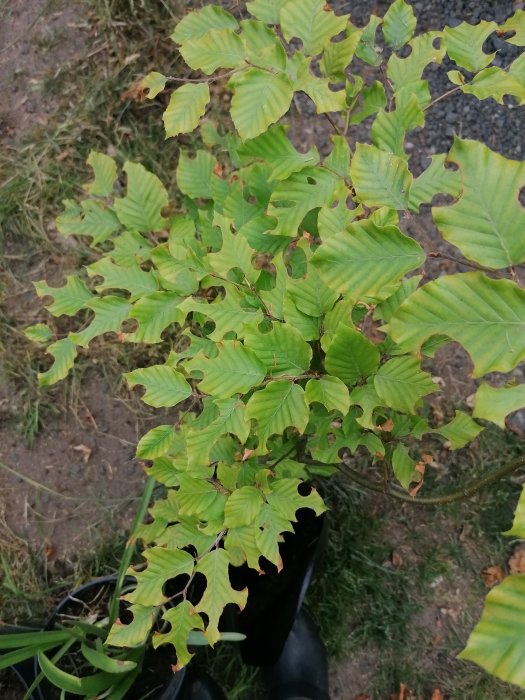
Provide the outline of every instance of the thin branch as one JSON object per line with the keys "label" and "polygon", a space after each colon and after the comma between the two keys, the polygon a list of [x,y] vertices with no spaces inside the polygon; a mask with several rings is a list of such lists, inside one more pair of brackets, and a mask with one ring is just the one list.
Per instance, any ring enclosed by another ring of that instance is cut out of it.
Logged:
{"label": "thin branch", "polygon": [[343,135],[341,131],[330,115],[327,113],[323,113],[324,117],[327,119],[334,129],[338,135],[342,136]]}
{"label": "thin branch", "polygon": [[432,107],[440,101],[448,96],[457,92],[465,85],[469,84],[467,81],[465,84],[459,85],[448,91],[439,96],[433,100],[425,107],[423,111],[426,111]]}
{"label": "thin branch", "polygon": [[213,83],[228,77],[242,70],[242,68],[237,68],[227,72],[205,78],[193,78],[170,76],[166,76],[167,81],[171,82],[194,83]]}
{"label": "thin branch", "polygon": [[437,258],[441,258],[449,260],[458,264],[462,265],[481,271],[486,272],[497,275],[499,274],[499,271],[478,264],[467,260],[463,258],[457,258],[453,256],[440,252],[436,251],[432,251],[428,253],[428,257]]}
{"label": "thin branch", "polygon": [[496,482],[505,476],[525,466],[525,454],[517,459],[493,470],[483,477],[473,482],[460,490],[438,496],[420,497],[414,498],[394,486],[370,479],[343,462],[327,464],[307,458],[302,460],[305,464],[315,466],[331,466],[337,468],[351,480],[368,489],[416,505],[436,505],[453,503],[467,499]]}

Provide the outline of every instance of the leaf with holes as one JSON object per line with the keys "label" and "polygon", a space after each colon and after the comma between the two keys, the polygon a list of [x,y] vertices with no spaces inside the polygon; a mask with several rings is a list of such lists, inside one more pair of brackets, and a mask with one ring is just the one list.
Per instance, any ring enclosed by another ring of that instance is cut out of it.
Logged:
{"label": "leaf with holes", "polygon": [[462,189],[461,172],[448,169],[444,166],[448,156],[444,154],[438,154],[431,157],[431,163],[418,177],[414,179],[410,190],[409,201],[409,209],[417,212],[421,204],[426,203],[430,203],[435,195],[440,194],[448,194],[454,197],[458,197]]}
{"label": "leaf with holes", "polygon": [[476,392],[473,416],[481,419],[490,421],[505,430],[505,417],[509,414],[525,407],[525,385],[521,385],[497,388],[493,387],[486,383],[482,383]]}
{"label": "leaf with holes", "polygon": [[156,407],[168,407],[176,405],[191,395],[192,391],[191,387],[184,378],[181,373],[166,365],[156,365],[145,368],[134,370],[123,375],[131,389],[139,384],[145,387],[146,391],[142,398],[144,403]]}
{"label": "leaf with holes", "polygon": [[90,278],[101,276],[103,278],[103,282],[97,284],[95,288],[98,293],[108,290],[124,290],[130,292],[130,300],[133,301],[151,292],[157,291],[159,286],[156,277],[152,271],[146,271],[141,268],[139,264],[135,263],[128,267],[124,267],[114,263],[107,257],[103,257],[85,268]]}
{"label": "leaf with holes", "polygon": [[262,455],[268,451],[267,444],[268,439],[274,434],[280,434],[288,427],[293,427],[303,434],[308,422],[309,411],[306,403],[303,389],[299,385],[284,381],[275,381],[270,383],[263,389],[252,395],[246,406],[246,415],[248,419],[254,419],[258,422],[255,433],[259,439],[259,446],[258,450]]}
{"label": "leaf with holes", "polygon": [[525,240],[521,233],[525,228],[525,209],[519,204],[518,193],[525,185],[525,163],[506,159],[478,142],[456,138],[447,159],[459,165],[462,181],[462,195],[452,206],[433,208],[433,218],[444,238],[459,248],[466,257],[488,267],[503,268],[525,261]]}
{"label": "leaf with holes", "polygon": [[204,631],[204,623],[200,615],[195,612],[192,603],[188,600],[183,600],[173,607],[165,611],[162,616],[162,620],[169,623],[170,627],[169,631],[164,633],[156,632],[152,638],[152,644],[155,649],[164,644],[171,644],[174,646],[177,658],[177,663],[174,667],[174,671],[178,671],[189,663],[193,655],[188,649],[188,639],[191,632],[195,630]]}
{"label": "leaf with holes", "polygon": [[345,29],[348,21],[349,15],[338,16],[329,10],[324,0],[288,0],[281,9],[280,16],[280,23],[284,37],[288,41],[295,37],[301,39],[306,55],[313,56],[319,54],[330,41],[330,39]]}
{"label": "leaf with holes", "polygon": [[219,398],[228,398],[237,393],[245,393],[258,384],[264,379],[266,372],[264,365],[253,351],[238,341],[229,341],[223,340],[218,346],[219,351],[217,357],[209,359],[198,355],[185,365],[191,371],[197,370],[203,372],[203,378],[198,386],[200,390]]}
{"label": "leaf with holes", "polygon": [[115,211],[121,223],[127,228],[141,232],[156,231],[160,230],[166,226],[166,221],[161,213],[168,203],[168,194],[158,177],[148,171],[139,163],[126,162],[122,168],[127,175],[127,194],[125,198],[116,199],[114,203]]}
{"label": "leaf with holes", "polygon": [[144,643],[150,631],[154,621],[154,610],[150,607],[145,607],[138,605],[132,605],[126,611],[133,616],[131,623],[125,624],[119,620],[114,623],[109,632],[106,642],[109,646],[122,647],[135,647]]}
{"label": "leaf with holes", "polygon": [[456,411],[454,419],[450,422],[432,431],[445,437],[450,444],[451,449],[460,449],[470,442],[484,429],[468,415],[461,411]]}
{"label": "leaf with holes", "polygon": [[415,31],[417,22],[412,6],[408,5],[404,0],[396,0],[391,4],[383,18],[383,33],[387,44],[395,50],[399,49],[411,39]]}
{"label": "leaf with holes", "polygon": [[93,296],[83,281],[74,275],[68,275],[66,278],[66,284],[60,288],[51,287],[44,281],[39,281],[34,283],[35,290],[39,298],[49,296],[53,298],[53,302],[46,306],[47,310],[55,316],[65,315],[74,316]]}
{"label": "leaf with holes", "polygon": [[105,154],[92,150],[90,153],[86,162],[93,169],[94,175],[94,181],[83,186],[86,192],[94,196],[101,197],[111,197],[114,185],[117,179],[117,167],[115,161],[110,157]]}
{"label": "leaf with holes", "polygon": [[131,567],[127,573],[136,579],[136,586],[133,591],[125,595],[123,599],[133,604],[144,606],[156,606],[163,605],[168,599],[163,590],[168,581],[182,575],[190,576],[194,567],[194,557],[184,551],[175,549],[167,549],[163,547],[153,547],[146,550],[143,555],[147,563],[146,568],[137,572]]}
{"label": "leaf with holes", "polygon": [[348,389],[344,382],[340,379],[334,376],[324,376],[317,379],[310,379],[307,383],[305,389],[305,398],[309,405],[315,402],[321,403],[329,411],[335,410],[340,411],[343,415],[347,415],[350,405],[350,401]]}
{"label": "leaf with holes", "polygon": [[443,44],[441,32],[433,31],[420,34],[409,42],[411,50],[408,57],[402,58],[394,54],[390,57],[387,67],[387,75],[390,81],[394,84],[394,88],[396,92],[405,86],[412,86],[420,80],[424,70],[428,64],[433,63],[441,64],[445,51]]}
{"label": "leaf with holes", "polygon": [[448,56],[460,66],[472,72],[478,72],[487,66],[495,57],[497,53],[487,54],[483,51],[483,45],[486,40],[497,28],[497,24],[494,22],[481,21],[476,25],[472,25],[466,22],[464,22],[454,27],[445,27],[443,34],[443,40]]}
{"label": "leaf with holes", "polygon": [[56,220],[57,230],[65,237],[72,235],[81,236],[90,236],[93,240],[91,245],[96,245],[105,241],[116,231],[120,228],[120,222],[112,208],[107,207],[103,202],[91,200],[82,201],[79,205],[71,200],[64,200],[65,210]]}
{"label": "leaf with holes", "polygon": [[525,356],[523,337],[525,330],[525,292],[513,282],[506,280],[492,280],[478,271],[446,276],[430,282],[414,292],[397,310],[387,326],[394,341],[404,350],[417,351],[424,341],[435,335],[445,335],[462,344],[472,358],[474,365],[473,376],[478,377],[492,371],[506,372],[512,370]]}
{"label": "leaf with holes", "polygon": [[63,338],[51,344],[47,349],[47,353],[54,357],[54,361],[51,367],[45,372],[38,374],[38,382],[41,387],[52,385],[65,378],[73,366],[77,353],[75,343],[68,338]]}
{"label": "leaf with holes", "polygon": [[153,99],[164,90],[168,79],[161,73],[153,71],[143,78],[140,84],[140,87],[147,91],[144,96],[148,99]]}
{"label": "leaf with holes", "polygon": [[153,344],[161,342],[163,331],[172,324],[183,320],[183,315],[177,307],[182,298],[174,292],[159,291],[144,295],[136,301],[128,316],[138,322],[138,327],[134,332],[126,334],[126,341]]}
{"label": "leaf with holes", "polygon": [[411,483],[421,481],[421,474],[415,470],[416,461],[410,457],[408,450],[403,444],[397,444],[394,449],[392,455],[392,468],[396,478],[407,492],[408,491]]}
{"label": "leaf with holes", "polygon": [[88,326],[81,331],[69,334],[69,338],[79,346],[86,348],[93,339],[108,332],[112,332],[119,333],[123,322],[127,319],[132,307],[128,300],[122,297],[109,295],[102,297],[95,297],[86,302],[85,307],[93,311],[94,316]]}
{"label": "leaf with holes", "polygon": [[247,589],[240,591],[233,589],[230,582],[228,569],[230,562],[229,554],[223,549],[215,549],[200,559],[195,569],[196,573],[201,573],[206,577],[207,585],[204,593],[200,601],[195,607],[195,612],[207,614],[208,622],[205,632],[206,637],[213,646],[221,637],[218,627],[219,619],[226,605],[233,604],[237,606],[242,610],[246,605],[248,593]]}

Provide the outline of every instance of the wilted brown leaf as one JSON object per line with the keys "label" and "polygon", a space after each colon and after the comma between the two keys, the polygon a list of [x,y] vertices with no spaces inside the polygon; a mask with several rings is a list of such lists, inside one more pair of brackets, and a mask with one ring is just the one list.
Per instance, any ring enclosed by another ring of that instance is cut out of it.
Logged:
{"label": "wilted brown leaf", "polygon": [[418,483],[411,489],[409,493],[412,498],[416,498],[415,497],[423,485],[424,481],[424,475],[426,466],[425,462],[421,461],[416,464],[414,468],[416,472],[420,475],[420,479]]}
{"label": "wilted brown leaf", "polygon": [[444,700],[444,697],[442,693],[439,688],[435,688],[433,692],[431,698],[431,700]]}
{"label": "wilted brown leaf", "polygon": [[392,561],[392,565],[396,568],[398,568],[402,566],[403,562],[403,560],[401,556],[398,552],[394,550],[392,553],[391,559]]}
{"label": "wilted brown leaf", "polygon": [[484,568],[481,573],[481,574],[486,586],[490,589],[502,581],[505,577],[505,573],[500,565],[493,565]]}
{"label": "wilted brown leaf", "polygon": [[386,432],[391,432],[394,426],[393,420],[390,418],[385,421],[385,422],[378,426],[381,431]]}
{"label": "wilted brown leaf", "polygon": [[521,546],[515,550],[513,554],[510,558],[508,562],[510,573],[517,574],[521,574],[525,573],[525,547]]}

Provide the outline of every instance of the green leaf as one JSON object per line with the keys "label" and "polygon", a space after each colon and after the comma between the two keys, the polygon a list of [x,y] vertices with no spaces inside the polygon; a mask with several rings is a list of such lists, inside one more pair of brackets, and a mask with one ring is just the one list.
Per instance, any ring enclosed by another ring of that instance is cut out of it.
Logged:
{"label": "green leaf", "polygon": [[449,423],[436,429],[434,432],[440,434],[449,441],[451,449],[460,449],[473,440],[483,429],[479,424],[472,420],[470,416],[461,411],[456,411],[454,419]]}
{"label": "green leaf", "polygon": [[215,341],[219,341],[223,339],[224,335],[232,331],[236,332],[238,337],[242,337],[245,324],[260,323],[263,319],[263,313],[258,309],[253,309],[245,308],[240,305],[243,296],[234,291],[230,291],[226,295],[224,299],[210,303],[197,301],[193,299],[188,299],[182,302],[179,307],[184,312],[198,312],[203,314],[211,319],[215,322],[215,330],[208,334],[209,338]]}
{"label": "green leaf", "polygon": [[176,433],[173,425],[159,425],[146,433],[140,440],[137,446],[137,450],[136,454],[139,459],[154,459],[168,453],[176,440]]}
{"label": "green leaf", "polygon": [[197,630],[204,630],[204,623],[200,615],[195,613],[192,603],[188,600],[183,600],[175,606],[165,611],[161,619],[170,624],[170,630],[165,633],[155,633],[152,638],[152,644],[155,649],[162,644],[172,644],[175,648],[177,659],[175,670],[179,670],[188,664],[193,656],[188,649],[188,639],[192,631]]}
{"label": "green leaf", "polygon": [[518,573],[507,577],[487,594],[481,619],[470,636],[466,648],[459,654],[459,658],[474,662],[496,677],[525,688],[525,650],[522,621],[525,615],[525,577]]}
{"label": "green leaf", "polygon": [[127,176],[127,194],[125,198],[115,199],[114,205],[116,213],[121,223],[127,228],[141,232],[145,232],[161,230],[166,226],[166,222],[161,213],[162,209],[168,205],[168,194],[160,181],[153,173],[149,172],[139,163],[125,162],[123,169]]}
{"label": "green leaf", "polygon": [[149,259],[152,245],[143,235],[138,232],[125,230],[118,236],[112,239],[113,248],[111,252],[111,257],[116,263],[125,267],[129,267],[135,263],[142,263]]}
{"label": "green leaf", "polygon": [[224,540],[226,549],[234,566],[241,566],[245,561],[250,568],[260,571],[259,560],[262,553],[256,542],[257,534],[259,531],[255,524],[234,528],[230,528]]}
{"label": "green leaf", "polygon": [[428,373],[421,371],[418,360],[410,355],[391,359],[381,366],[374,378],[374,384],[377,394],[384,404],[395,410],[408,413],[414,413],[419,403],[421,398],[438,390]]}
{"label": "green leaf", "polygon": [[505,430],[505,418],[508,414],[525,407],[525,385],[521,385],[501,388],[495,388],[486,383],[482,383],[476,392],[473,416],[479,418],[490,421],[494,423]]}
{"label": "green leaf", "polygon": [[357,47],[356,48],[356,56],[370,65],[377,67],[381,64],[382,59],[381,54],[381,50],[376,45],[376,33],[379,26],[383,20],[372,13],[368,24],[363,30]]}
{"label": "green leaf", "polygon": [[153,99],[165,89],[167,78],[159,72],[153,71],[143,78],[140,84],[141,87],[147,91],[145,95],[147,99]]}
{"label": "green leaf", "polygon": [[521,232],[525,229],[525,209],[519,204],[519,190],[525,186],[525,163],[506,159],[477,141],[456,139],[447,159],[458,165],[461,173],[463,191],[459,200],[450,206],[433,208],[433,218],[444,238],[459,248],[466,257],[488,267],[503,268],[525,261],[525,240]]}
{"label": "green leaf", "polygon": [[278,24],[280,20],[280,10],[289,0],[251,0],[251,2],[247,2],[246,6],[251,15],[268,24]]}
{"label": "green leaf", "polygon": [[418,268],[425,261],[425,256],[419,245],[412,239],[402,234],[398,228],[393,226],[379,227],[369,220],[363,220],[350,225],[347,230],[333,236],[321,244],[312,258],[312,263],[319,271],[324,282],[333,290],[349,295],[355,299],[382,299],[391,294],[408,271]]}
{"label": "green leaf", "polygon": [[316,490],[313,487],[308,495],[300,495],[298,488],[302,482],[298,479],[287,478],[283,478],[274,481],[271,485],[271,491],[267,496],[267,501],[271,508],[284,518],[290,521],[296,521],[296,511],[302,508],[308,508],[314,510],[316,515],[320,515],[327,510],[323,501]]}
{"label": "green leaf", "polygon": [[302,54],[295,54],[294,59],[294,68],[296,75],[293,84],[294,91],[301,91],[308,95],[316,106],[317,112],[319,114],[327,112],[337,112],[346,108],[346,94],[344,90],[332,91],[329,86],[329,82],[327,78],[321,78],[315,75],[310,69],[311,59],[305,59]]}
{"label": "green leaf", "polygon": [[499,33],[514,32],[513,36],[506,39],[507,42],[519,46],[525,46],[525,10],[518,9],[504,24],[500,26],[498,31]]}
{"label": "green leaf", "polygon": [[43,652],[39,651],[37,656],[39,665],[46,678],[50,681],[52,685],[64,691],[77,695],[81,695],[91,697],[95,697],[102,691],[112,686],[115,680],[111,674],[103,672],[88,676],[78,677],[59,669],[52,661],[47,658]]}
{"label": "green leaf", "polygon": [[90,278],[97,276],[103,277],[104,281],[96,285],[95,288],[98,293],[108,290],[124,290],[129,292],[131,301],[140,298],[144,295],[158,290],[158,285],[157,280],[152,271],[144,271],[137,262],[128,267],[124,267],[113,263],[109,257],[102,257],[94,263],[85,268]]}
{"label": "green leaf", "polygon": [[445,168],[445,163],[448,157],[444,154],[438,154],[431,157],[431,164],[427,167],[425,171],[414,180],[410,190],[409,201],[409,208],[413,211],[417,212],[421,204],[426,203],[430,203],[435,195],[441,193],[450,195],[456,197],[460,194],[462,187],[462,179],[459,171],[455,171]]}
{"label": "green leaf", "polygon": [[287,532],[294,532],[293,527],[289,519],[283,516],[276,510],[265,504],[256,523],[256,544],[263,556],[276,566],[279,572],[283,567],[282,560],[279,551],[279,543],[283,541],[282,533]]}
{"label": "green leaf", "polygon": [[470,82],[462,86],[462,91],[466,93],[475,95],[480,100],[491,97],[501,104],[506,104],[504,99],[506,95],[513,95],[521,104],[525,99],[525,85],[523,79],[520,83],[519,79],[503,69],[493,66],[480,71]]}
{"label": "green leaf", "polygon": [[95,297],[86,302],[85,306],[93,311],[95,315],[90,324],[80,332],[70,333],[69,338],[78,345],[84,348],[88,346],[92,339],[107,332],[112,332],[119,333],[122,324],[128,317],[131,307],[127,299],[115,296],[106,296],[99,298]]}
{"label": "green leaf", "polygon": [[416,461],[410,457],[408,450],[403,444],[397,444],[394,449],[392,455],[392,467],[396,478],[401,484],[406,491],[408,491],[411,483],[421,481],[421,474],[415,470]]}
{"label": "green leaf", "polygon": [[236,605],[242,610],[246,604],[248,593],[247,589],[240,591],[233,589],[230,583],[228,569],[230,562],[228,553],[223,549],[215,549],[200,559],[195,569],[197,573],[204,574],[207,580],[207,586],[201,599],[195,607],[195,611],[206,614],[208,618],[208,623],[205,634],[210,643],[215,644],[221,637],[218,627],[220,617],[226,605],[232,603]]}
{"label": "green leaf", "polygon": [[179,310],[178,305],[181,299],[179,295],[173,292],[166,292],[160,291],[144,295],[134,305],[128,317],[138,320],[138,327],[136,331],[125,335],[127,341],[152,344],[160,343],[162,339],[162,332],[173,323],[183,320],[183,316]]}
{"label": "green leaf", "polygon": [[43,323],[38,323],[28,327],[24,330],[24,334],[31,342],[40,343],[46,343],[50,341],[53,337],[53,333],[47,325]]}
{"label": "green leaf", "polygon": [[505,531],[503,534],[521,539],[525,539],[525,485],[521,492],[518,503],[516,507],[512,526],[510,530]]}
{"label": "green leaf", "polygon": [[314,148],[305,153],[298,152],[286,135],[286,128],[280,125],[270,127],[266,132],[253,139],[243,142],[238,151],[239,156],[264,160],[271,165],[270,179],[281,180],[287,179],[291,174],[309,166],[315,166],[319,161],[318,151]]}
{"label": "green leaf", "polygon": [[231,115],[236,128],[243,140],[251,139],[262,133],[273,123],[277,122],[288,110],[293,94],[292,85],[288,77],[283,74],[276,74],[256,68],[249,68],[232,77],[229,82],[229,86],[234,90],[231,107]]}
{"label": "green leaf", "polygon": [[284,381],[275,381],[270,383],[263,389],[252,395],[246,406],[246,418],[257,420],[257,428],[255,432],[259,439],[259,452],[264,454],[267,450],[267,440],[274,434],[281,434],[287,427],[292,426],[297,429],[299,433],[303,433],[308,422],[309,411],[306,403],[303,389],[299,385]]}
{"label": "green leaf", "polygon": [[66,377],[69,371],[73,366],[77,353],[75,345],[69,338],[63,338],[51,344],[47,349],[47,353],[54,357],[53,365],[45,372],[38,374],[38,382],[41,387],[52,385]]}
{"label": "green leaf", "polygon": [[265,25],[255,20],[243,20],[241,23],[241,39],[244,43],[246,59],[249,64],[274,71],[276,69],[284,70],[286,67],[286,54],[281,42],[277,37],[274,31]]}
{"label": "green leaf", "polygon": [[276,377],[280,375],[300,376],[309,369],[312,356],[312,350],[302,337],[298,330],[288,324],[284,324],[276,322],[272,326],[269,332],[262,333],[257,327],[250,327],[245,330],[245,345],[253,350],[264,366],[266,374]]}
{"label": "green leaf", "polygon": [[409,42],[411,51],[407,58],[401,58],[394,54],[390,57],[387,67],[387,75],[389,79],[393,84],[396,92],[403,87],[412,85],[421,80],[422,73],[427,65],[431,63],[441,63],[445,52],[442,39],[442,32],[432,31],[419,35]]}
{"label": "green leaf", "polygon": [[154,619],[154,610],[150,607],[145,607],[138,605],[132,605],[126,610],[133,615],[133,619],[129,624],[125,624],[118,620],[114,623],[109,632],[106,642],[106,645],[120,647],[135,647],[144,643],[151,629]]}
{"label": "green leaf", "polygon": [[70,235],[88,236],[93,238],[92,245],[96,245],[108,239],[120,226],[119,220],[112,209],[107,207],[103,202],[92,200],[85,200],[78,204],[69,200],[64,200],[65,212],[56,219],[57,230],[66,237]]}
{"label": "green leaf", "polygon": [[293,174],[286,180],[277,184],[271,196],[268,214],[276,218],[278,222],[274,232],[280,235],[286,235],[293,237],[297,235],[299,226],[307,214],[314,209],[324,206],[330,206],[334,200],[338,198],[337,188],[341,181],[338,176],[323,168],[307,168]]}
{"label": "green leaf", "polygon": [[266,373],[264,365],[250,348],[246,347],[238,341],[229,341],[223,340],[219,345],[219,352],[217,357],[210,359],[198,356],[194,358],[186,365],[187,369],[202,371],[204,377],[199,385],[199,390],[220,398],[228,398],[237,393],[245,393],[258,384],[264,379]]}
{"label": "green leaf", "polygon": [[374,320],[381,319],[388,322],[394,313],[399,307],[417,288],[422,278],[422,275],[415,275],[403,281],[394,294],[390,296],[384,301],[377,305],[374,311]]}
{"label": "green leaf", "polygon": [[373,418],[373,413],[376,408],[385,405],[378,395],[375,388],[373,379],[369,379],[365,385],[354,388],[350,395],[351,405],[356,405],[361,407],[362,411],[362,415],[356,418],[357,422],[363,427],[367,429],[372,430],[376,428]]}
{"label": "green leaf", "polygon": [[406,132],[424,125],[424,115],[416,95],[402,90],[402,96],[398,95],[396,102],[396,109],[392,111],[380,111],[373,123],[371,131],[373,144],[389,153],[393,153],[402,158],[406,158],[404,147],[405,136]]}
{"label": "green leaf", "polygon": [[347,386],[339,379],[333,376],[324,376],[318,379],[312,379],[307,382],[305,389],[305,398],[308,404],[316,402],[320,403],[325,406],[328,411],[335,410],[340,411],[343,415],[347,415],[350,405],[350,400]]}
{"label": "green leaf", "polygon": [[465,21],[453,28],[447,26],[444,30],[443,35],[443,40],[448,56],[460,66],[472,72],[477,72],[486,67],[495,57],[497,53],[485,54],[482,48],[485,41],[497,28],[497,24],[494,22],[480,21],[477,25],[471,25]]}
{"label": "green leaf", "polygon": [[123,599],[133,604],[144,606],[156,606],[163,605],[168,599],[163,590],[166,583],[170,580],[182,575],[190,576],[194,567],[194,557],[187,552],[177,549],[168,549],[164,547],[150,547],[144,551],[143,556],[146,560],[147,564],[146,568],[137,572],[131,567],[127,573],[136,579],[136,586],[134,590],[124,596]]}
{"label": "green leaf", "polygon": [[225,516],[224,527],[231,528],[236,528],[252,524],[261,511],[263,504],[263,496],[261,491],[257,488],[253,486],[244,486],[235,490],[228,498],[225,505]]}
{"label": "green leaf", "polygon": [[435,334],[446,335],[462,344],[472,358],[474,365],[473,376],[478,377],[490,371],[510,372],[525,356],[525,347],[522,340],[525,327],[525,292],[513,282],[506,280],[491,280],[478,271],[446,276],[430,282],[417,290],[401,305],[389,323],[389,331],[394,341],[407,351],[414,351],[420,348],[423,342]]}
{"label": "green leaf", "polygon": [[209,88],[207,83],[190,83],[182,86],[173,92],[171,96],[170,101],[163,115],[163,120],[167,137],[171,137],[183,133],[190,133],[198,126],[201,118],[204,114],[210,98]]}
{"label": "green leaf", "polygon": [[346,178],[349,172],[350,162],[350,149],[348,141],[344,136],[336,135],[332,135],[331,139],[333,144],[332,150],[328,157],[324,160],[324,165],[334,171],[343,178]]}
{"label": "green leaf", "polygon": [[319,317],[330,311],[333,307],[338,298],[339,294],[328,286],[314,274],[310,273],[306,278],[293,279],[289,279],[287,285],[290,297],[292,298],[299,310],[308,315],[314,317]]}
{"label": "green leaf", "polygon": [[234,30],[238,28],[238,24],[234,16],[220,7],[214,5],[210,5],[197,10],[192,11],[185,16],[177,25],[170,38],[177,43],[182,43],[200,38],[210,30],[223,28]]}
{"label": "green leaf", "polygon": [[225,277],[233,268],[239,268],[244,274],[247,280],[252,283],[256,281],[259,272],[252,266],[252,259],[254,251],[251,249],[245,237],[239,234],[234,235],[225,227],[222,232],[222,245],[220,251],[213,253],[208,256],[208,260],[214,271]]}
{"label": "green leaf", "polygon": [[136,662],[130,660],[120,659],[114,659],[104,653],[97,651],[86,644],[82,642],[81,647],[81,652],[84,657],[92,667],[106,672],[112,674],[126,673],[138,667]]}
{"label": "green leaf", "polygon": [[360,332],[343,324],[340,324],[327,351],[325,359],[325,366],[330,375],[335,376],[342,380],[346,385],[353,385],[357,380],[365,378],[374,373],[380,362],[380,353],[376,346],[372,343]]}
{"label": "green leaf", "polygon": [[404,160],[393,154],[388,153],[370,145],[358,143],[351,165],[350,175],[359,199],[368,207],[383,206],[398,210],[404,210],[408,208],[409,194],[413,179]]}
{"label": "green leaf", "polygon": [[337,16],[328,9],[324,0],[289,0],[283,6],[280,13],[280,19],[281,29],[286,40],[290,41],[294,36],[302,40],[304,53],[310,56],[319,54],[329,42],[331,38],[338,34],[346,28],[349,15]]}
{"label": "green leaf", "polygon": [[206,151],[198,150],[196,154],[195,158],[190,158],[183,150],[180,153],[179,161],[176,172],[177,184],[181,192],[192,198],[203,198],[208,199],[212,197],[212,175],[216,162],[214,157]]}
{"label": "green leaf", "polygon": [[191,395],[192,389],[181,373],[166,365],[155,365],[147,368],[136,369],[123,375],[131,389],[138,384],[143,385],[146,391],[142,398],[145,403],[154,407],[166,407],[175,406],[186,398]]}
{"label": "green leaf", "polygon": [[40,281],[33,283],[38,297],[50,296],[53,297],[53,302],[46,306],[47,310],[55,316],[65,315],[74,316],[81,309],[85,306],[86,302],[92,298],[92,294],[87,287],[84,282],[74,275],[68,275],[66,278],[66,284],[59,288],[50,287],[45,281]]}
{"label": "green leaf", "polygon": [[341,82],[345,80],[345,70],[350,64],[354,55],[362,34],[361,30],[349,25],[347,29],[347,37],[341,41],[335,42],[330,42],[325,45],[320,63],[321,72],[333,82]]}
{"label": "green leaf", "polygon": [[287,293],[284,299],[283,312],[286,323],[296,328],[302,336],[304,340],[309,341],[318,339],[320,335],[320,330],[321,320],[318,316],[316,319],[305,314],[297,308],[296,304],[289,294]]}
{"label": "green leaf", "polygon": [[387,44],[395,50],[399,49],[411,39],[416,29],[417,21],[412,6],[407,4],[404,0],[396,0],[391,4],[383,18],[383,33]]}
{"label": "green leaf", "polygon": [[86,163],[93,169],[94,175],[94,181],[83,186],[84,190],[93,196],[102,197],[111,197],[114,185],[117,179],[117,167],[115,161],[110,157],[102,153],[91,150]]}
{"label": "green leaf", "polygon": [[194,70],[201,70],[209,76],[219,68],[238,68],[244,64],[245,51],[241,39],[232,29],[224,28],[214,28],[197,38],[193,38],[189,41],[182,44],[179,50],[186,63]]}
{"label": "green leaf", "polygon": [[366,86],[360,94],[360,101],[361,107],[359,111],[352,114],[350,121],[351,124],[360,124],[363,120],[379,111],[385,107],[387,101],[384,86],[378,81],[374,81],[370,86]]}

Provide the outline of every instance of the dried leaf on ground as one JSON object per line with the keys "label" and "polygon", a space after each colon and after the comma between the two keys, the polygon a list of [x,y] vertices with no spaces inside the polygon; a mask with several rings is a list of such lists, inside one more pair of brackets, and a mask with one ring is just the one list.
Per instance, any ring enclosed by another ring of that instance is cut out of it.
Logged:
{"label": "dried leaf on ground", "polygon": [[481,573],[483,579],[485,583],[488,588],[492,588],[503,580],[505,576],[505,573],[500,565],[493,565],[484,568]]}

